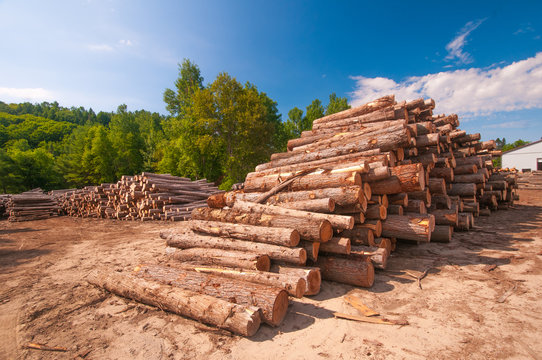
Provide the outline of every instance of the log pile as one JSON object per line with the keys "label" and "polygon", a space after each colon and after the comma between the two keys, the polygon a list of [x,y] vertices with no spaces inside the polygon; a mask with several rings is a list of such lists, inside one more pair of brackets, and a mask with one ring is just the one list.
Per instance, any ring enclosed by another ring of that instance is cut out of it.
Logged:
{"label": "log pile", "polygon": [[116,183],[110,183],[86,187],[82,189],[76,189],[57,191],[52,195],[57,197],[66,213],[71,216],[117,219],[122,220],[162,220],[179,221],[188,219],[192,210],[206,205],[206,200],[209,195],[220,192],[218,188],[204,179],[193,181],[187,178],[178,177],[166,174],[156,174],[145,172],[140,175],[130,176],[124,176]]}
{"label": "log pile", "polygon": [[11,196],[12,195],[6,194],[0,194],[0,218],[5,217],[7,213],[6,210],[8,202]]}
{"label": "log pile", "polygon": [[542,171],[533,171],[531,172],[525,172],[518,174],[518,185],[520,189],[542,190]]}
{"label": "log pile", "polygon": [[13,222],[39,220],[61,215],[62,210],[57,201],[51,196],[43,193],[42,189],[35,189],[30,191],[15,195],[9,197],[6,204],[6,210],[9,216],[8,220]]}
{"label": "log pile", "polygon": [[[397,103],[394,96],[387,96],[364,105],[315,120],[311,130],[288,142],[288,151],[272,155],[269,162],[257,166],[235,190],[208,196],[207,206],[193,209],[187,229],[162,232],[161,237],[166,240],[169,266],[145,265],[129,276],[143,279],[165,293],[172,287],[233,303],[237,306],[257,308],[262,322],[277,326],[285,316],[285,295],[297,297],[315,295],[320,291],[321,279],[363,287],[372,287],[376,269],[385,269],[390,255],[400,241],[414,243],[449,242],[454,231],[471,229],[477,216],[510,206],[515,199],[516,175],[495,172],[491,160],[495,150],[495,141],[481,142],[479,134],[468,134],[460,129],[457,115],[433,115],[434,101],[421,99]],[[226,328],[221,320],[205,319],[195,310],[190,317]],[[159,299],[165,304],[175,304],[177,299]],[[231,331],[246,335],[248,331],[230,327]],[[112,285],[110,290],[122,294],[127,292]],[[243,320],[243,324],[257,322],[253,318]],[[132,297],[148,303],[155,300],[139,299]]]}

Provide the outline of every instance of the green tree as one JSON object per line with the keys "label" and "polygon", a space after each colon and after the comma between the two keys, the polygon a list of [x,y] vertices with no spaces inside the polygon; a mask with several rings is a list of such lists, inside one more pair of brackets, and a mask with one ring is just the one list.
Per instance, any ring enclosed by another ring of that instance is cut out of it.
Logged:
{"label": "green tree", "polygon": [[166,108],[172,116],[184,116],[184,109],[191,104],[191,97],[196,91],[203,88],[203,79],[199,67],[188,59],[184,59],[182,64],[178,64],[179,70],[179,76],[175,83],[175,90],[167,88],[164,92],[164,100],[166,103]]}
{"label": "green tree", "polygon": [[335,93],[333,93],[329,95],[329,102],[327,106],[326,107],[325,115],[328,115],[342,111],[350,108],[350,104],[349,106],[346,98],[337,97]]}
{"label": "green tree", "polygon": [[324,116],[324,108],[320,100],[316,99],[312,101],[312,102],[306,109],[306,124],[307,128],[303,130],[311,129],[313,121]]}
{"label": "green tree", "polygon": [[123,104],[118,107],[117,113],[113,116],[109,125],[109,138],[114,150],[115,156],[113,160],[114,178],[119,178],[123,175],[133,175],[143,170],[143,155],[145,151],[144,141],[141,135],[139,125],[134,114],[127,111],[127,107]]}

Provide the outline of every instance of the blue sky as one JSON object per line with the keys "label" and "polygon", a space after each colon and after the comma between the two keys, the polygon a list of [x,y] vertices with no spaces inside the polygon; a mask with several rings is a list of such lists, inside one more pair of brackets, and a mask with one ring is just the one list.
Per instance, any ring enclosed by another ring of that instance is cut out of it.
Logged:
{"label": "blue sky", "polygon": [[398,100],[432,96],[437,102],[437,113],[458,113],[462,122],[461,127],[469,132],[481,132],[483,139],[498,138],[536,140],[542,136],[542,1],[456,1],[452,2],[360,1],[150,1],[94,0],[44,1],[0,0],[0,100],[7,102],[36,102],[57,100],[62,105],[91,107],[96,111],[111,111],[124,102],[130,110],[143,109],[166,113],[162,95],[165,88],[172,87],[177,75],[177,64],[187,57],[199,65],[206,82],[212,81],[219,72],[225,71],[242,82],[250,81],[276,101],[284,118],[293,106],[304,109],[315,97],[326,103],[331,91],[346,97],[354,106],[384,94],[395,93]]}

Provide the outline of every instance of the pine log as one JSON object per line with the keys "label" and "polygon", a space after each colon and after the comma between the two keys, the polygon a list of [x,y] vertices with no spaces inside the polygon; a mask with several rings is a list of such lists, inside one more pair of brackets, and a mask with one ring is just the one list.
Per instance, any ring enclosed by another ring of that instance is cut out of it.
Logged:
{"label": "pine log", "polygon": [[[303,201],[308,200],[330,198],[335,202],[335,205],[344,206],[358,204],[364,196],[360,186],[343,186],[345,187],[327,188],[303,191],[283,191],[271,196],[267,200],[267,204],[273,205],[282,203]],[[218,207],[231,206],[235,203],[236,199],[246,201],[253,202],[260,197],[261,193],[244,193],[236,191],[219,194],[225,199],[217,201],[216,200],[217,206],[212,206],[209,204],[210,207]],[[211,196],[210,199],[216,196]]]}
{"label": "pine log", "polygon": [[294,267],[278,265],[274,265],[271,269],[272,272],[292,276],[298,276],[304,279],[306,283],[307,287],[304,295],[306,296],[315,295],[319,293],[321,285],[321,278],[322,280],[320,269],[316,267],[310,267],[306,268]]}
{"label": "pine log", "polygon": [[431,206],[431,194],[429,188],[423,189],[425,190],[414,192],[409,192],[408,195],[408,200],[420,200],[424,202],[424,203],[427,207]]}
{"label": "pine log", "polygon": [[244,269],[251,270],[268,271],[270,267],[270,258],[266,255],[251,253],[247,252],[205,248],[193,248],[182,250],[172,247],[168,247],[166,250],[166,254],[177,260],[197,263],[207,265],[214,265],[239,268]]}
{"label": "pine log", "polygon": [[397,205],[391,204],[393,205],[388,205],[387,212],[388,214],[393,215],[403,215],[404,211],[404,210],[403,206],[399,205]]}
{"label": "pine log", "polygon": [[423,242],[429,242],[431,233],[433,231],[435,224],[435,218],[431,215],[420,215],[416,216],[407,214],[403,216],[393,215],[389,215],[387,219],[382,224],[382,235],[385,237],[394,237],[402,239]]}
{"label": "pine log", "polygon": [[454,175],[460,175],[473,174],[477,173],[478,169],[478,167],[474,164],[464,164],[466,165],[456,166],[454,169]]}
{"label": "pine log", "polygon": [[354,221],[353,217],[349,216],[316,213],[291,209],[286,209],[279,206],[267,205],[263,205],[239,200],[234,203],[233,209],[247,213],[256,214],[273,215],[294,217],[307,220],[311,219],[315,221],[329,221],[334,228],[339,229],[351,229],[354,225]]}
{"label": "pine log", "polygon": [[375,100],[361,106],[345,110],[314,120],[313,124],[317,124],[321,123],[330,122],[338,120],[367,114],[375,111],[381,109],[391,106],[395,104],[395,99],[394,95],[388,95]]}
{"label": "pine log", "polygon": [[374,282],[374,268],[369,259],[345,259],[336,257],[320,256],[315,265],[320,268],[323,279],[362,287],[371,287]]}
{"label": "pine log", "polygon": [[425,214],[427,213],[427,210],[425,204],[423,200],[409,199],[408,205],[406,206],[404,210],[408,213]]}
{"label": "pine log", "polygon": [[476,184],[472,183],[453,183],[452,185],[451,183],[451,188],[448,192],[448,195],[457,196],[476,196]]}
{"label": "pine log", "polygon": [[458,224],[455,228],[460,231],[467,231],[470,229],[471,225],[471,220],[472,214],[468,213],[459,213],[458,216]]}
{"label": "pine log", "polygon": [[[304,249],[307,255],[307,259],[314,262],[317,260],[321,243],[317,242],[305,241],[301,241],[299,245],[302,249]],[[286,261],[285,264],[289,264]]]}
{"label": "pine log", "polygon": [[128,298],[184,316],[245,336],[253,336],[259,328],[261,319],[259,309],[251,304],[246,306],[236,304],[210,296],[168,285],[163,285],[156,282],[138,278],[133,275],[111,271],[101,273],[93,272],[86,278],[90,283],[120,296]]}
{"label": "pine log", "polygon": [[446,195],[447,193],[446,186],[446,182],[444,179],[440,178],[429,178],[429,181],[428,186],[431,193],[432,194],[439,194]]}
{"label": "pine log", "polygon": [[371,183],[372,194],[394,194],[403,192],[422,191],[425,187],[425,172],[422,164],[416,163],[416,164],[397,166],[391,169],[391,177],[387,179]]}
{"label": "pine log", "polygon": [[377,219],[382,220],[386,219],[387,214],[387,210],[385,206],[377,204],[373,205],[368,206],[366,211],[365,212],[365,218],[371,220]]}
{"label": "pine log", "polygon": [[388,195],[388,200],[389,204],[398,205],[405,207],[408,205],[408,194],[406,193],[396,193],[398,194],[394,194]]}
{"label": "pine log", "polygon": [[434,242],[447,243],[451,241],[453,233],[453,226],[447,225],[436,225],[434,230],[431,235],[431,242]]}
{"label": "pine log", "polygon": [[[333,170],[324,174],[325,170],[316,170],[309,174],[301,176],[295,179],[288,185],[288,189],[292,191],[309,190],[336,187],[351,186],[356,185],[360,186],[362,183],[360,172],[356,171],[341,171],[344,169]],[[284,178],[279,175],[269,175],[271,176],[257,177],[246,179],[244,186],[244,190],[247,192],[265,192],[270,190],[281,183]]]}
{"label": "pine log", "polygon": [[436,210],[432,210],[431,213],[435,218],[435,224],[440,225],[447,225],[456,226],[458,221],[458,213],[457,209],[450,210],[442,209],[438,209]]}
{"label": "pine log", "polygon": [[253,271],[241,270],[233,268],[217,267],[212,267],[199,265],[187,264],[181,263],[174,266],[186,270],[218,276],[254,283],[265,285],[272,287],[281,288],[287,291],[289,295],[299,298],[303,297],[306,290],[306,283],[304,279],[298,276],[297,276],[260,271]]}
{"label": "pine log", "polygon": [[386,270],[387,266],[387,262],[389,257],[389,251],[384,248],[382,248],[360,245],[362,246],[356,246],[352,247],[351,257],[356,258],[370,259],[370,260],[375,268]]}
{"label": "pine log", "polygon": [[296,246],[301,239],[297,230],[281,228],[228,223],[212,221],[196,220],[192,220],[188,222],[190,227],[193,231],[212,235],[219,236],[264,243],[290,247]]}
{"label": "pine log", "polygon": [[452,168],[441,167],[437,168],[433,168],[428,174],[432,177],[445,179],[446,182],[450,182],[454,181],[454,171]]}
{"label": "pine log", "polygon": [[221,209],[199,208],[192,211],[192,219],[245,224],[260,226],[288,228],[297,230],[299,232],[301,239],[320,242],[325,242],[332,238],[333,232],[333,228],[331,224],[328,220],[320,220],[312,218],[303,218],[288,216],[248,213],[234,209]]}
{"label": "pine log", "polygon": [[[199,248],[228,250],[229,251],[243,252],[268,255],[270,259],[290,263],[296,265],[304,265],[308,256],[303,248],[291,248],[287,247],[242,240],[226,237],[216,237],[196,234],[192,232],[180,233],[172,232],[170,233],[161,233],[161,237],[167,240],[167,245],[173,247],[182,249]],[[220,251],[215,253],[220,255]]]}
{"label": "pine log", "polygon": [[171,285],[236,303],[245,306],[256,306],[261,309],[264,321],[272,326],[276,326],[280,324],[286,315],[288,306],[288,293],[283,289],[249,282],[245,281],[241,281],[219,276],[158,265],[141,265],[137,274],[143,278],[150,279],[161,282],[163,284]]}
{"label": "pine log", "polygon": [[374,237],[374,233],[372,229],[359,226],[361,225],[356,225],[353,229],[349,230],[345,230],[340,233],[340,236],[349,238],[351,240],[351,244],[358,245],[366,245],[375,246]]}
{"label": "pine log", "polygon": [[483,173],[478,172],[474,174],[470,174],[460,175],[455,176],[454,181],[456,183],[466,183],[483,184],[485,183],[486,177]]}
{"label": "pine log", "polygon": [[351,244],[351,239],[347,237],[333,237],[331,240],[325,243],[320,245],[320,251],[324,253],[341,254],[347,255],[350,254]]}
{"label": "pine log", "polygon": [[451,207],[451,201],[449,196],[448,195],[438,194],[432,194],[431,197],[431,207],[437,209],[450,209]]}
{"label": "pine log", "polygon": [[334,212],[336,214],[349,215],[357,213],[364,213],[367,209],[368,206],[366,200],[363,202],[364,203],[345,206],[336,206]]}

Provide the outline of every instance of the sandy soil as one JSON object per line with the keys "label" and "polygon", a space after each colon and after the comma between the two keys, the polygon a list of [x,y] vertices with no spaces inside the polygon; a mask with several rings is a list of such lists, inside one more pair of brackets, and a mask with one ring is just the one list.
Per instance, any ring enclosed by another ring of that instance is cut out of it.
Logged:
{"label": "sandy soil", "polygon": [[[522,201],[513,209],[498,212],[489,218],[476,218],[476,231],[455,234],[451,244],[400,245],[389,261],[389,270],[377,272],[375,286],[368,290],[324,282],[322,292],[316,297],[292,300],[285,322],[278,329],[264,325],[254,337],[247,339],[214,329],[185,318],[109,294],[86,283],[84,279],[91,270],[104,266],[115,269],[126,269],[142,263],[164,261],[164,244],[158,235],[160,230],[185,225],[159,222],[136,223],[64,217],[41,221],[18,223],[0,222],[0,359],[275,359],[279,358],[292,359],[426,359],[535,359],[542,354],[540,339],[542,323],[542,191],[521,191]],[[352,314],[358,313],[343,301],[346,293],[356,293],[365,304],[388,318],[409,321],[407,326],[371,324],[333,318],[334,311]],[[68,348],[67,352],[52,352],[24,348],[29,342]],[[422,290],[408,273],[419,274],[427,269],[429,274],[421,282]]]}

